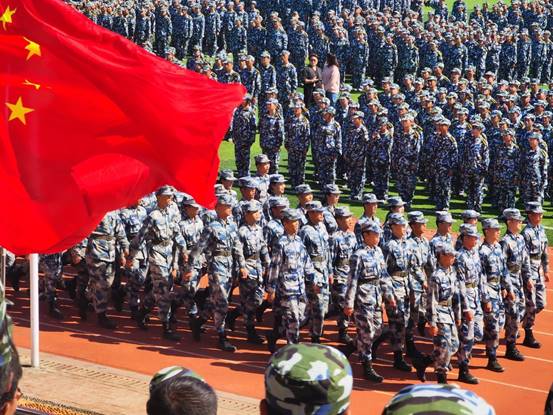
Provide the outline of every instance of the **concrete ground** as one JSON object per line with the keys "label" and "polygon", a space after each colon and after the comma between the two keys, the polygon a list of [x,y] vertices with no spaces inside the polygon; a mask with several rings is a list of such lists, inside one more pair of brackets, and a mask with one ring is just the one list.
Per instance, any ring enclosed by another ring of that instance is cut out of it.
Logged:
{"label": "concrete ground", "polygon": [[[24,366],[24,373],[20,388],[25,396],[54,402],[77,408],[84,409],[106,415],[113,415],[130,414],[134,415],[145,414],[146,403],[148,396],[148,385],[151,377],[141,374],[45,353],[41,353],[41,368],[35,369],[30,367],[30,349],[20,348],[21,359]],[[253,415],[259,413],[257,400],[224,392],[218,392],[218,415]]]}

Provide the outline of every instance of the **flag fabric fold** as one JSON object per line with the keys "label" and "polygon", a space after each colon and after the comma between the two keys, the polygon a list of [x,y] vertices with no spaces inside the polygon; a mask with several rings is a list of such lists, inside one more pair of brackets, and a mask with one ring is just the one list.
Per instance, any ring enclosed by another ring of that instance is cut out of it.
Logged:
{"label": "flag fabric fold", "polygon": [[213,187],[219,165],[218,148],[231,120],[233,110],[242,100],[245,90],[240,84],[221,84],[155,56],[124,38],[98,26],[60,0],[0,0],[0,193],[4,197],[0,207],[0,245],[18,254],[58,252],[80,241],[90,233],[106,212],[129,204],[163,184],[170,184],[196,198],[201,205],[210,206],[214,203]]}

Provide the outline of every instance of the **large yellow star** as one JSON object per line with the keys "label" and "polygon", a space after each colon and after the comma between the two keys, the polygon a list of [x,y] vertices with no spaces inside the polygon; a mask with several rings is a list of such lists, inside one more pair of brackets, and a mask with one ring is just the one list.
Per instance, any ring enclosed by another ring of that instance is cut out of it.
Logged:
{"label": "large yellow star", "polygon": [[12,11],[8,5],[7,7],[0,18],[0,22],[2,22],[3,28],[5,31],[6,29],[6,24],[8,23],[12,23],[12,17],[15,13],[17,9],[13,9]]}
{"label": "large yellow star", "polygon": [[6,107],[7,106],[11,112],[8,121],[11,121],[17,119],[23,124],[26,125],[26,120],[25,116],[29,113],[34,111],[34,109],[24,107],[21,96],[20,96],[15,104],[6,103]]}
{"label": "large yellow star", "polygon": [[24,48],[29,51],[26,60],[29,60],[33,55],[41,56],[41,49],[39,44],[30,40],[29,39],[24,37],[24,40],[28,42],[28,45]]}

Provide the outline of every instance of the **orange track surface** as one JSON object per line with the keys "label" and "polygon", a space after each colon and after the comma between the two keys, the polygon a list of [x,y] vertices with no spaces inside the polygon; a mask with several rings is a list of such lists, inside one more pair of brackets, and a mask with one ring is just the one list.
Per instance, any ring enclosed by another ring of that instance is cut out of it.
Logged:
{"label": "orange track surface", "polygon": [[[186,319],[185,313],[181,310],[179,332],[184,335],[180,343],[172,343],[160,338],[161,330],[157,319],[153,318],[148,332],[140,331],[130,319],[128,312],[119,313],[111,312],[119,326],[116,331],[110,332],[96,326],[94,314],[89,312],[89,322],[80,322],[74,306],[64,293],[60,293],[62,309],[68,320],[61,322],[51,319],[46,313],[46,304],[41,303],[41,332],[40,343],[41,351],[151,375],[161,368],[172,365],[180,365],[193,369],[206,378],[209,383],[219,390],[256,398],[263,397],[263,371],[269,355],[265,346],[253,346],[245,342],[245,333],[241,318],[237,322],[237,331],[229,335],[239,349],[235,354],[220,352],[216,346],[216,335],[211,326],[203,337],[201,343],[193,343]],[[498,414],[542,414],[545,399],[553,378],[553,284],[549,283],[548,290],[549,303],[546,310],[538,315],[535,331],[536,338],[543,344],[540,350],[518,347],[527,358],[525,362],[514,362],[502,358],[505,350],[503,341],[499,349],[500,362],[507,369],[502,375],[485,370],[486,361],[483,344],[477,344],[471,364],[472,372],[481,380],[477,386],[460,385],[476,391],[495,407]],[[356,355],[351,358],[355,379],[352,406],[353,414],[378,414],[393,394],[406,385],[418,382],[414,372],[406,374],[391,368],[392,354],[387,344],[379,349],[379,358],[375,363],[376,370],[386,378],[383,384],[375,385],[363,379]],[[16,305],[10,312],[15,322],[15,340],[17,345],[30,348],[29,309],[28,290],[24,287],[18,294],[8,290],[8,297],[15,301]],[[335,321],[329,320],[326,326],[324,343],[336,344],[337,335]],[[417,338],[418,347],[428,351],[431,346],[428,339]],[[270,314],[265,313],[265,321],[258,331],[267,332],[270,326]],[[449,375],[449,380],[454,381],[457,376],[456,368]],[[432,382],[436,379],[429,369],[428,381]],[[308,342],[308,333],[304,332],[303,339]],[[451,360],[456,367],[456,357]]]}

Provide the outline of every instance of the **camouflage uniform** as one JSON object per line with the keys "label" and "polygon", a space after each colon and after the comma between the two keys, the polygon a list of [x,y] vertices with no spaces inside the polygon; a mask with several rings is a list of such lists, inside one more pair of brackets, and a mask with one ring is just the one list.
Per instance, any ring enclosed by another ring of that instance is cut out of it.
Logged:
{"label": "camouflage uniform", "polygon": [[302,114],[298,118],[294,115],[287,118],[285,125],[286,134],[284,144],[288,152],[288,162],[290,182],[292,187],[298,186],[304,182],[305,178],[305,166],[306,158],[309,147],[309,140],[311,132],[309,120]]}
{"label": "camouflage uniform", "polygon": [[[299,343],[300,325],[304,317],[306,306],[306,283],[313,283],[316,278],[316,273],[310,258],[301,239],[298,235],[291,235],[285,234],[279,238],[272,248],[267,290],[275,293],[282,313],[284,330],[287,341],[295,344]],[[284,212],[286,218],[299,219],[299,214],[289,209]],[[282,327],[275,327],[276,332]]]}
{"label": "camouflage uniform", "polygon": [[[351,199],[356,200],[361,200],[361,196],[365,185],[365,170],[369,140],[367,128],[362,123],[359,127],[351,126],[345,133],[342,144],[343,150],[343,158],[347,172],[348,182],[348,187],[350,190]],[[353,117],[363,119],[364,114],[361,112],[356,112]]]}
{"label": "camouflage uniform", "polygon": [[[312,323],[311,332],[312,338],[319,339],[323,331],[324,317],[328,309],[329,295],[329,277],[332,273],[331,257],[329,250],[329,235],[323,222],[315,224],[310,221],[300,229],[299,235],[311,260],[315,270],[315,279],[307,284],[306,287],[308,302],[308,313]],[[323,212],[323,208],[319,201],[307,203],[307,211]]]}
{"label": "camouflage uniform", "polygon": [[236,109],[232,118],[231,129],[235,152],[235,161],[238,174],[238,178],[250,175],[250,153],[251,147],[255,141],[256,131],[256,113],[251,105],[246,108],[241,106]]}
{"label": "camouflage uniform", "polygon": [[109,294],[114,278],[114,264],[116,260],[116,245],[120,246],[123,251],[128,251],[129,245],[123,226],[116,212],[108,212],[89,237],[85,256],[88,272],[93,290],[93,303],[96,314],[105,315],[108,306]]}
{"label": "camouflage uniform", "polygon": [[259,124],[260,142],[261,149],[268,157],[271,163],[270,174],[278,173],[278,167],[280,156],[279,151],[284,141],[285,133],[283,120],[276,114],[272,115],[266,114],[262,114]]}
{"label": "camouflage uniform", "polygon": [[[514,296],[514,300],[507,298],[505,300],[505,311],[506,315],[505,328],[505,337],[507,345],[507,352],[516,350],[515,343],[518,336],[519,325],[524,315],[525,309],[525,304],[524,287],[531,276],[531,268],[530,259],[523,235],[507,232],[501,241],[501,244],[506,261],[507,268],[509,272],[509,278]],[[506,219],[514,219],[523,220],[518,209],[506,209],[503,214]]]}

